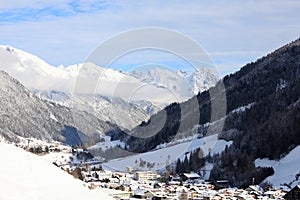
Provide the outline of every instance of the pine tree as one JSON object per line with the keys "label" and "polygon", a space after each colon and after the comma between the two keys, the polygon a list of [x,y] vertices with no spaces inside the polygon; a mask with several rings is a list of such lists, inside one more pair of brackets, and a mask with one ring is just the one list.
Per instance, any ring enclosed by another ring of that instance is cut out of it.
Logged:
{"label": "pine tree", "polygon": [[190,169],[189,162],[187,156],[186,155],[183,163],[183,171],[187,173],[191,172],[190,171]]}
{"label": "pine tree", "polygon": [[180,159],[178,158],[177,162],[176,163],[176,172],[177,174],[181,174],[182,172],[182,168]]}

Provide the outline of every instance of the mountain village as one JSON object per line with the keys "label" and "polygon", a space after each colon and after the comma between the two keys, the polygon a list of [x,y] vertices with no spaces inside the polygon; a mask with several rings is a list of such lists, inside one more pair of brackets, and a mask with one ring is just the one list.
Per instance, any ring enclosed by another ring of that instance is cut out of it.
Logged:
{"label": "mountain village", "polygon": [[192,173],[172,174],[165,170],[156,171],[134,170],[131,166],[126,166],[127,171],[117,171],[104,166],[100,160],[94,158],[85,147],[78,147],[74,148],[63,145],[59,143],[47,143],[35,140],[25,140],[25,142],[14,145],[25,150],[38,155],[49,162],[75,178],[81,180],[88,189],[93,190],[99,190],[118,200],[137,199],[145,199],[158,200],[162,199],[199,200],[250,200],[254,199],[273,200],[289,200],[296,199],[295,196],[300,194],[300,184],[293,188],[282,187],[277,189],[268,184],[258,185],[252,185],[243,189],[233,188],[229,186],[227,180],[218,180],[216,184],[213,184],[197,173],[191,172]]}
{"label": "mountain village", "polygon": [[300,0],[196,1],[168,1],[153,0],[149,1],[91,0],[1,0],[0,6],[0,200],[226,200],[300,200]]}

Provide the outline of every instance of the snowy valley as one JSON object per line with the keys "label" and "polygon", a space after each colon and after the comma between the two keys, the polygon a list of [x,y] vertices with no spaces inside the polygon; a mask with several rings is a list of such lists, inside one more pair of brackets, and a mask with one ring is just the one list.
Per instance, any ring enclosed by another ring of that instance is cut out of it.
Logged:
{"label": "snowy valley", "polygon": [[[299,184],[299,121],[300,97],[299,93],[300,51],[300,39],[289,44],[252,63],[246,65],[239,71],[220,80],[210,70],[198,69],[191,74],[182,70],[174,72],[154,67],[144,72],[138,71],[124,72],[100,67],[90,63],[79,64],[66,67],[55,67],[28,53],[8,46],[1,46],[0,51],[0,108],[0,152],[6,164],[1,170],[9,173],[0,175],[6,184],[1,185],[7,193],[3,193],[3,198],[9,195],[14,187],[19,191],[33,191],[26,194],[25,199],[62,199],[70,197],[67,192],[58,197],[51,191],[70,191],[62,185],[69,185],[76,189],[74,199],[79,199],[84,196],[90,199],[98,197],[122,199],[137,198],[163,198],[172,199],[181,198],[216,199],[220,198],[243,199],[283,199],[284,194]],[[19,161],[24,168],[25,173],[15,164]],[[11,199],[21,198],[16,192]],[[213,106],[215,102],[220,103],[218,108]],[[227,98],[219,100],[222,96]]]}

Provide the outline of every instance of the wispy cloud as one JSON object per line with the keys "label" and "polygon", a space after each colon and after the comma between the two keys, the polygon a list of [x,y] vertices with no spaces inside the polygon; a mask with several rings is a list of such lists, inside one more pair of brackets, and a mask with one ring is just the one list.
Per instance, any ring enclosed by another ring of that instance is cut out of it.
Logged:
{"label": "wispy cloud", "polygon": [[60,17],[69,17],[77,15],[86,13],[91,14],[109,8],[109,4],[105,1],[89,0],[86,1],[78,0],[55,1],[51,1],[35,0],[26,5],[19,1],[12,1],[12,2],[0,5],[0,22],[17,22],[36,21],[55,20]]}
{"label": "wispy cloud", "polygon": [[69,12],[65,9],[61,9],[50,7],[45,7],[47,8],[37,9],[30,8],[26,9],[11,9],[6,11],[2,11],[0,14],[0,23],[13,23],[29,21],[36,21],[53,20],[54,17],[66,17],[74,15],[74,13],[73,12]]}

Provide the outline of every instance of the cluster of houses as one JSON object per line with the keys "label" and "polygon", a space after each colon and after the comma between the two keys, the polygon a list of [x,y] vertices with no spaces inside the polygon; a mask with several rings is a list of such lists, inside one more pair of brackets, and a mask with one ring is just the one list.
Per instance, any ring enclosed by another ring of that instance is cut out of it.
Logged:
{"label": "cluster of houses", "polygon": [[94,171],[92,170],[82,170],[84,180],[90,189],[98,189],[107,193],[115,199],[150,199],[155,200],[166,199],[199,200],[250,200],[255,199],[272,200],[291,199],[295,200],[300,199],[298,195],[300,195],[299,190],[300,186],[297,187],[289,192],[288,193],[282,190],[269,189],[268,191],[264,191],[260,186],[252,185],[245,189],[231,188],[225,188],[217,190],[214,185],[204,181],[197,173],[186,173],[179,176],[171,176],[169,181],[165,182],[157,172],[153,171],[116,172],[101,170]]}
{"label": "cluster of houses", "polygon": [[[215,185],[206,182],[196,173],[185,173],[180,176],[170,176],[167,181],[161,175],[154,171],[133,171],[131,167],[127,167],[127,172],[116,172],[105,170],[101,167],[101,162],[91,159],[86,160],[89,154],[86,150],[78,148],[74,149],[66,149],[61,146],[56,145],[54,146],[49,146],[49,152],[59,152],[66,153],[69,155],[73,155],[73,162],[67,161],[68,162],[59,161],[57,166],[71,174],[79,169],[80,169],[80,177],[90,189],[98,189],[103,191],[116,199],[122,200],[133,199],[147,199],[158,200],[163,199],[198,200],[250,200],[254,199],[271,200],[300,200],[300,184],[288,191],[284,191],[280,189],[269,189],[265,191],[260,187],[256,185],[252,185],[245,189],[231,188],[225,188],[229,185],[227,180],[220,180],[216,183],[218,187],[223,185],[223,189],[216,189]],[[27,149],[29,147],[24,145]],[[58,154],[60,158],[62,156]]]}

